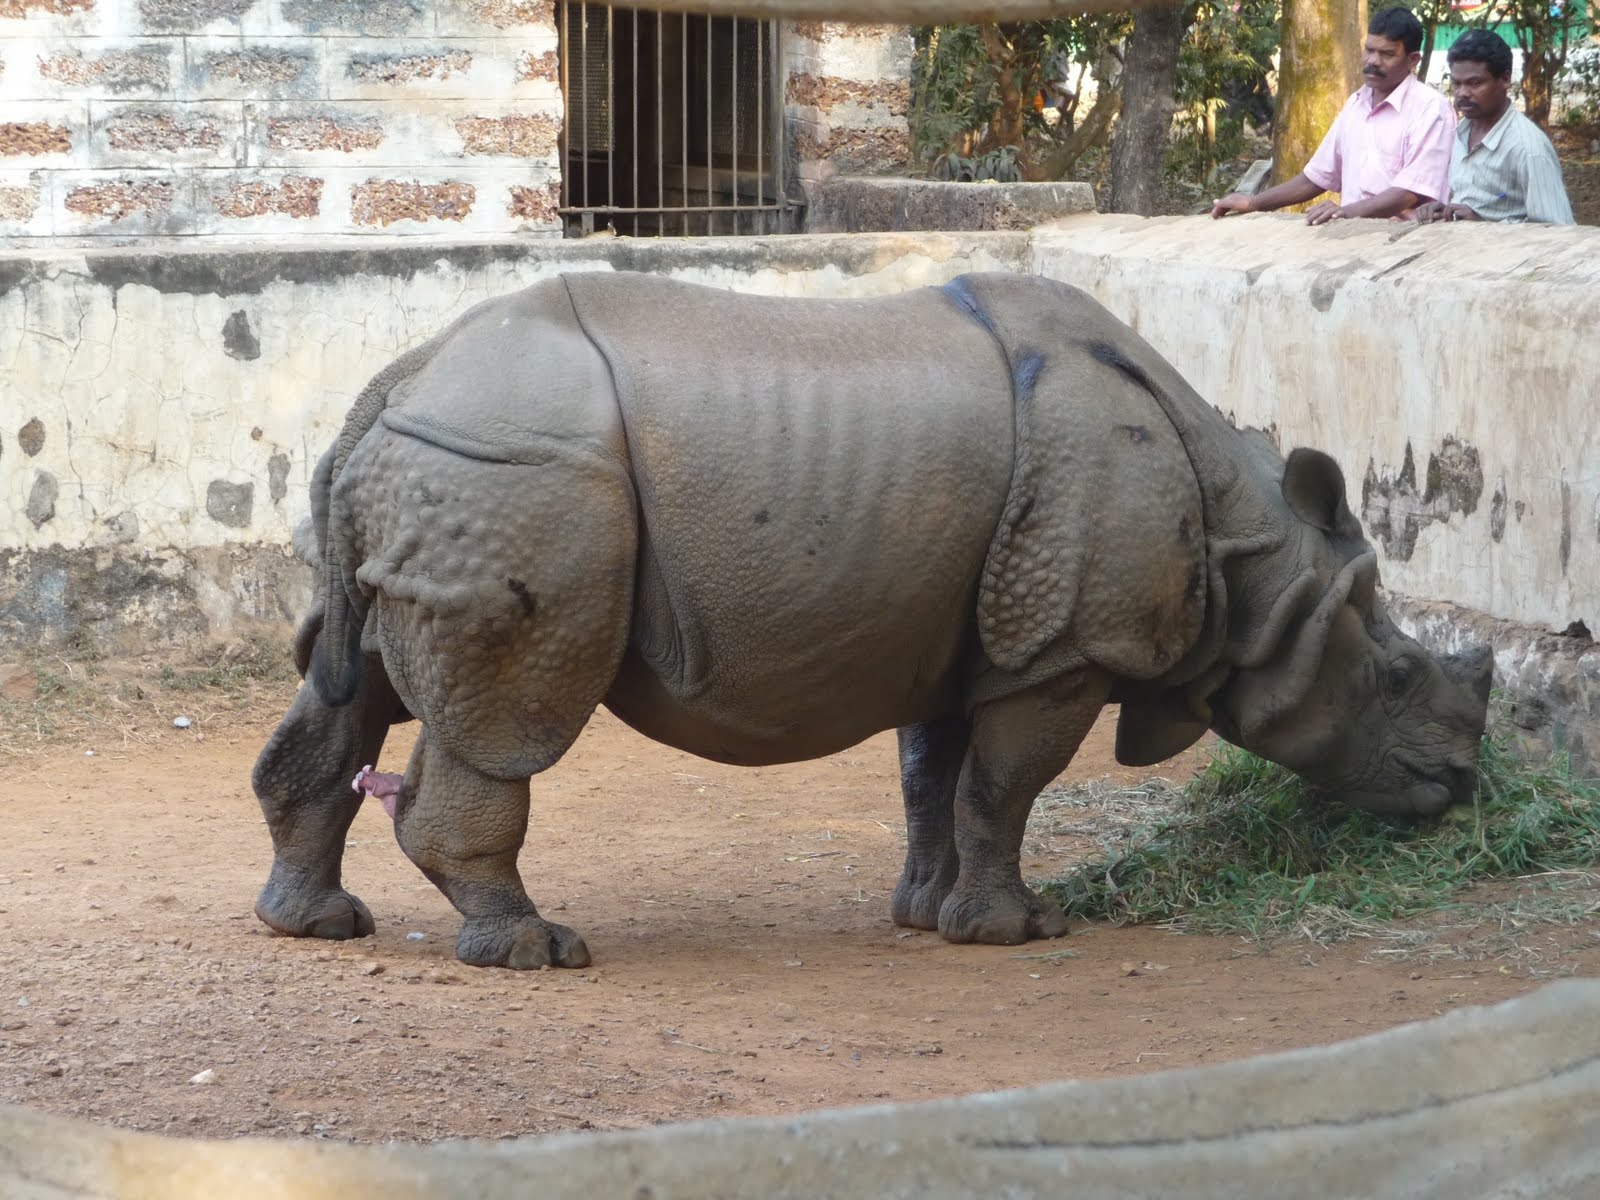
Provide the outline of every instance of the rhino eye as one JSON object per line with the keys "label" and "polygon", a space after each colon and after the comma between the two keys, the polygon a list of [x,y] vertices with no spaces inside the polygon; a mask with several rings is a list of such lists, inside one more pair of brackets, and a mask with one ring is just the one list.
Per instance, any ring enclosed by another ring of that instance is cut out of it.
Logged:
{"label": "rhino eye", "polygon": [[1402,693],[1410,687],[1415,677],[1415,670],[1413,662],[1407,658],[1401,658],[1389,667],[1386,676],[1386,687],[1392,693]]}

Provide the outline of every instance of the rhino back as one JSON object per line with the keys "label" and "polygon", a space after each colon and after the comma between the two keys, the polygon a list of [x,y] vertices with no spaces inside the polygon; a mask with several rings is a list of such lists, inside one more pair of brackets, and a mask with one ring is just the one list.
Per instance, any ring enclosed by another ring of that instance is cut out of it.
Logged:
{"label": "rhino back", "polygon": [[736,295],[653,277],[568,276],[579,319],[609,361],[623,415],[655,594],[668,613],[642,611],[635,619],[673,627],[635,633],[655,668],[680,697],[699,696],[710,712],[722,706],[750,725],[752,696],[760,695],[769,733],[814,720],[810,706],[848,700],[860,720],[900,722],[906,714],[879,709],[928,692],[954,665],[972,626],[977,577],[1011,475],[1013,425],[1007,368],[992,338],[933,289],[868,301],[798,300]]}

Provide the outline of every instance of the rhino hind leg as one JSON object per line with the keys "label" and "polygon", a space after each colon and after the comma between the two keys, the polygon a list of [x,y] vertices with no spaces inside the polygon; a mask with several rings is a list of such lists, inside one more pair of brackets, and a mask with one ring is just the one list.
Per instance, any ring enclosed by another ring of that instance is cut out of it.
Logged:
{"label": "rhino hind leg", "polygon": [[907,830],[906,863],[891,900],[891,916],[896,925],[923,930],[937,930],[941,906],[955,885],[958,869],[954,832],[955,790],[970,742],[971,726],[965,716],[954,716],[898,730],[899,761]]}
{"label": "rhino hind leg", "polygon": [[407,716],[376,655],[363,664],[360,687],[351,703],[334,709],[324,704],[313,687],[301,686],[291,707],[257,760],[251,779],[273,841],[275,861],[254,909],[259,919],[282,934],[341,940],[372,935],[376,926],[365,904],[342,886],[341,867],[346,835],[363,799],[349,784],[364,763],[376,761],[390,726]]}
{"label": "rhino hind leg", "polygon": [[418,739],[396,807],[396,833],[404,852],[466,918],[457,943],[457,958],[469,965],[528,969],[589,966],[590,956],[582,937],[570,928],[544,920],[527,894],[516,864],[526,834],[529,804],[529,777],[498,778],[475,768],[425,727]]}
{"label": "rhino hind leg", "polygon": [[959,868],[954,884],[939,908],[938,929],[947,941],[1013,945],[1035,938],[1059,937],[1067,932],[1067,920],[1060,907],[1029,889],[1020,876],[1020,854],[1027,819],[1036,796],[1069,762],[1109,696],[1110,680],[1099,672],[1083,671],[979,706],[974,713],[971,739],[955,790],[953,836]]}

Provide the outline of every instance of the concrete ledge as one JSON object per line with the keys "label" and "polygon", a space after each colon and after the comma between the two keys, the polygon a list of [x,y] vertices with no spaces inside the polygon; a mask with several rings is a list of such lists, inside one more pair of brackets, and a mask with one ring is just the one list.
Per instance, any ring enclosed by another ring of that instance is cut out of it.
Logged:
{"label": "concrete ledge", "polygon": [[1495,681],[1505,703],[1509,724],[1538,744],[1567,755],[1577,772],[1600,776],[1600,648],[1582,625],[1558,634],[1496,619],[1457,605],[1389,596],[1385,602],[1397,624],[1434,653],[1453,653],[1473,644],[1491,644],[1495,654]]}
{"label": "concrete ledge", "polygon": [[12,1200],[173,1200],[337,1197],[341,1200],[472,1200],[725,1197],[928,1198],[990,1196],[1123,1200],[1181,1195],[1187,1200],[1266,1200],[1364,1197],[1586,1200],[1600,1193],[1600,981],[1565,981],[1493,1008],[1468,1009],[1352,1042],[1208,1067],[1085,1084],[1069,1083],[927,1103],[829,1111],[788,1119],[723,1120],[609,1135],[560,1135],[507,1142],[366,1147],[310,1142],[197,1142],[129,1133],[13,1108],[0,1108],[0,1193]]}
{"label": "concrete ledge", "polygon": [[961,183],[907,178],[838,176],[817,186],[805,219],[807,233],[840,233],[894,231],[960,231],[1023,230],[1070,214],[1096,211],[1092,185],[1085,182],[1015,183]]}

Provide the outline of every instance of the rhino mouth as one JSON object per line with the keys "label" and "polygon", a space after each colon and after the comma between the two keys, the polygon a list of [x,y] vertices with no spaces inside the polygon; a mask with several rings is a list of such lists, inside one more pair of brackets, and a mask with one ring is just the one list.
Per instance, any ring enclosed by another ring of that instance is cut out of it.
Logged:
{"label": "rhino mouth", "polygon": [[1342,802],[1370,811],[1397,816],[1436,816],[1454,805],[1471,803],[1478,789],[1479,779],[1477,768],[1454,762],[1426,767],[1416,761],[1396,756],[1395,761],[1403,774],[1403,781],[1395,787],[1381,789],[1357,788],[1335,790],[1331,793]]}

